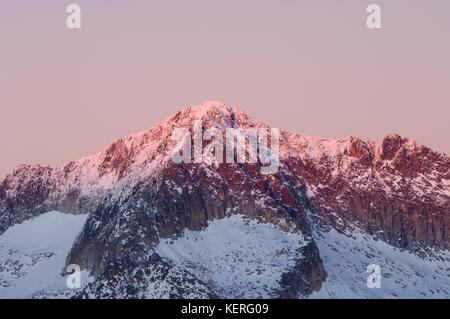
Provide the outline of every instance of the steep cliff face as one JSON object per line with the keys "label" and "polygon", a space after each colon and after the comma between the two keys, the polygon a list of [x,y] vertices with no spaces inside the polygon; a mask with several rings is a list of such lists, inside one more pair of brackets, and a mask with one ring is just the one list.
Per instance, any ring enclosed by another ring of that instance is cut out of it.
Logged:
{"label": "steep cliff face", "polygon": [[[154,282],[169,279],[161,295],[183,298],[190,295],[187,289],[175,287],[199,287],[198,297],[228,295],[207,280],[207,275],[183,269],[158,255],[157,248],[163,241],[181,239],[187,231],[203,231],[216,221],[237,215],[262,224],[268,223],[283,231],[282,237],[294,232],[304,237],[297,247],[293,246],[288,255],[293,264],[280,270],[279,286],[266,293],[270,296],[292,298],[318,291],[327,277],[314,236],[314,230],[329,231],[334,229],[343,233],[359,229],[396,247],[416,250],[425,247],[448,249],[450,240],[450,158],[397,135],[388,135],[379,145],[353,137],[337,140],[329,140],[281,132],[279,169],[273,174],[262,174],[263,163],[212,163],[203,159],[200,163],[176,163],[172,158],[177,142],[170,137],[176,128],[186,128],[191,135],[190,140],[194,144],[194,126],[200,121],[202,131],[214,128],[225,136],[227,127],[245,130],[269,129],[265,124],[255,121],[242,111],[217,102],[210,101],[184,109],[149,130],[117,140],[104,151],[58,168],[22,165],[0,183],[0,234],[10,226],[51,210],[75,214],[86,213],[90,214],[67,259],[67,264],[75,263],[92,272],[98,279],[79,296],[104,297],[114,290],[122,297],[145,296],[126,283],[131,281],[144,290],[154,287]],[[201,145],[204,150],[210,141],[202,141]],[[190,279],[180,284],[182,277]]]}

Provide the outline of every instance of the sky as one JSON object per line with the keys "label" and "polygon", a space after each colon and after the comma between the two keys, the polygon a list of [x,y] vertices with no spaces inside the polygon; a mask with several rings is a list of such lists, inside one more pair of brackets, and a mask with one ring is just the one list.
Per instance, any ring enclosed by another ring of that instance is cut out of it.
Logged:
{"label": "sky", "polygon": [[[410,137],[438,151],[450,154],[450,40],[450,0],[371,0],[263,0],[177,0],[128,1],[108,0],[1,0],[0,8],[0,176],[4,176],[20,163],[59,165],[102,150],[116,138],[147,129],[181,108],[208,100],[217,100],[239,107],[256,119],[275,127],[302,134],[333,138],[339,138],[351,135],[378,140],[390,132]],[[366,6],[374,2],[381,6],[381,29],[371,30],[366,27]],[[82,29],[72,30],[66,27],[66,7],[72,3],[80,4]]]}

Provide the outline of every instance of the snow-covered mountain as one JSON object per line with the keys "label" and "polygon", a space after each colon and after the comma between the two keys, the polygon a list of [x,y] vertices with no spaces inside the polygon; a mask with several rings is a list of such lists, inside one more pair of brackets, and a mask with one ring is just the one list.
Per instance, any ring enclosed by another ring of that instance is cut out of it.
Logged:
{"label": "snow-covered mountain", "polygon": [[[20,291],[17,281],[11,280],[11,264],[19,260],[16,272],[23,273],[22,281],[27,280],[42,263],[28,261],[43,250],[30,248],[31,253],[15,252],[7,238],[12,230],[16,236],[33,234],[29,227],[43,227],[38,221],[53,210],[87,219],[70,249],[48,249],[48,254],[67,254],[65,265],[78,264],[89,276],[81,289],[72,291],[49,284],[33,291],[24,290],[21,297],[44,297],[136,298],[235,297],[240,298],[359,297],[450,297],[450,157],[393,134],[386,136],[380,144],[351,137],[338,140],[321,139],[281,131],[279,145],[279,168],[275,174],[261,174],[262,161],[254,163],[175,163],[172,157],[178,142],[171,138],[175,128],[187,128],[190,133],[200,120],[204,130],[214,128],[225,135],[228,127],[244,130],[269,129],[265,124],[254,120],[240,110],[212,100],[183,109],[149,130],[117,140],[104,151],[57,168],[23,165],[7,176],[0,184],[0,297],[9,296],[11,291]],[[381,288],[368,289],[366,267],[370,264],[380,265],[383,278]],[[60,269],[48,278],[49,283],[59,281],[65,266]],[[55,234],[66,231],[64,227],[54,227]]]}

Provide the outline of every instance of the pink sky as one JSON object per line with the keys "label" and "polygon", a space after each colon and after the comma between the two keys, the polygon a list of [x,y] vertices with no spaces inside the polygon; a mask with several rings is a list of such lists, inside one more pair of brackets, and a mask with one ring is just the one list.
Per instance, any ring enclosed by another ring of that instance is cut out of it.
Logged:
{"label": "pink sky", "polygon": [[[298,1],[292,0],[163,1],[1,0],[0,5],[0,146],[1,150],[0,177],[10,171],[19,163],[44,163],[59,165],[103,149],[116,138],[147,128],[181,108],[207,100],[218,100],[238,106],[255,118],[276,127],[303,134],[334,138],[350,135],[379,139],[391,131],[407,136],[449,155],[450,79],[450,2],[446,0],[347,1],[323,0]],[[65,25],[65,7],[70,3],[79,3],[82,9],[82,30],[68,30]],[[375,31],[365,28],[366,6],[374,2],[382,6],[382,29]]]}

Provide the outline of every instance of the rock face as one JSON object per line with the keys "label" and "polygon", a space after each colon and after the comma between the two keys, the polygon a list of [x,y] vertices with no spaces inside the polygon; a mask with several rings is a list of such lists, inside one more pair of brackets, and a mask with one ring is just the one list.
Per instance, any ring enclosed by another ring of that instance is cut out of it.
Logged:
{"label": "rock face", "polygon": [[184,269],[179,269],[159,257],[154,249],[163,238],[179,238],[186,229],[201,231],[212,221],[238,213],[249,219],[273,224],[286,230],[303,234],[307,244],[297,250],[294,267],[281,275],[278,297],[292,298],[318,291],[327,276],[313,235],[313,228],[345,230],[357,227],[394,246],[413,250],[421,247],[450,248],[450,158],[397,135],[389,135],[378,145],[354,137],[338,140],[328,140],[280,132],[280,167],[275,174],[261,174],[261,163],[175,163],[171,158],[176,142],[170,138],[175,128],[188,128],[191,133],[196,121],[200,120],[204,129],[215,128],[224,133],[228,127],[247,130],[269,128],[241,111],[218,102],[210,101],[181,111],[147,131],[117,140],[104,151],[59,168],[35,166],[20,166],[0,184],[0,234],[10,226],[50,210],[57,210],[73,214],[91,213],[67,258],[67,264],[75,263],[90,271],[97,279],[79,295],[86,297],[144,297],[141,290],[156,289],[164,280],[170,288],[153,297],[192,297],[192,288],[198,291],[198,297],[215,297],[215,289]]}
{"label": "rock face", "polygon": [[397,135],[388,135],[378,147],[352,137],[338,141],[332,146],[317,152],[320,144],[328,143],[321,140],[310,140],[300,137],[295,141],[298,156],[291,165],[295,175],[304,177],[307,182],[310,196],[316,213],[321,217],[323,222],[335,228],[342,229],[356,223],[368,232],[397,247],[413,249],[425,245],[448,248],[450,239],[450,157],[437,153],[424,146],[417,145],[413,140],[402,138]]}

